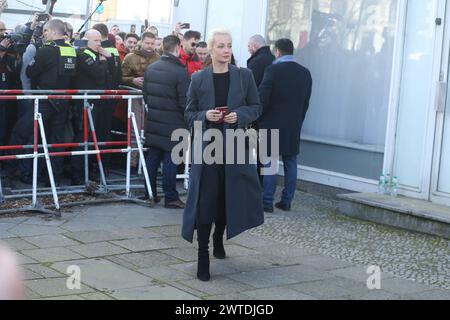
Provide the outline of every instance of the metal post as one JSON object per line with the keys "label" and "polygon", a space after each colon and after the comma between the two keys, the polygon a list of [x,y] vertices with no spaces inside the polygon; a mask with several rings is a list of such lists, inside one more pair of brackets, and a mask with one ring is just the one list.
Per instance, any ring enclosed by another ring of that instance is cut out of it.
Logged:
{"label": "metal post", "polygon": [[130,184],[131,172],[131,154],[132,156],[131,149],[132,143],[131,132],[131,126],[132,108],[133,100],[129,98],[128,102],[128,106],[127,127],[127,139],[128,145],[127,143],[128,151],[127,155],[126,174],[126,196],[127,198],[131,198]]}
{"label": "metal post", "polygon": [[46,138],[45,131],[42,119],[41,114],[38,114],[38,119],[41,136],[45,157],[50,182],[53,196],[54,200],[55,208],[58,210],[60,210],[59,202],[53,173],[50,157]]}
{"label": "metal post", "polygon": [[[144,131],[145,125],[146,107],[145,101],[146,100],[142,99],[142,103],[141,105],[142,109],[141,116],[141,133],[140,138],[142,143],[144,142],[145,138],[145,129]],[[140,158],[139,159],[138,174],[139,176],[142,175],[142,162]]]}
{"label": "metal post", "polygon": [[[84,150],[86,153],[89,149],[89,135],[88,116],[88,112],[89,104],[87,98],[84,100],[83,113],[83,120],[84,140]],[[89,156],[87,153],[84,157],[84,167],[85,181],[85,185],[87,186],[89,182]],[[85,93],[85,97],[87,96]]]}
{"label": "metal post", "polygon": [[98,151],[97,158],[97,160],[101,177],[102,183],[106,192],[108,191],[108,188],[105,175],[102,161],[99,146],[98,147],[97,135],[96,135],[94,123],[92,115],[92,106],[90,106],[88,110],[88,117],[90,125],[91,131],[92,136],[96,152],[97,151]]}
{"label": "metal post", "polygon": [[1,172],[0,175],[0,204],[4,203],[4,198],[2,186],[1,177]]}
{"label": "metal post", "polygon": [[37,186],[38,164],[38,125],[39,103],[39,99],[35,99],[34,110],[34,141],[33,162],[33,172],[32,203],[32,207],[36,209],[37,203]]}
{"label": "metal post", "polygon": [[[141,142],[140,139],[136,139],[140,157],[142,161],[144,175],[146,184],[150,199],[153,199],[153,192],[151,186],[147,168],[143,150],[143,147]],[[131,113],[131,117],[134,130],[136,138],[139,134],[139,132],[136,119],[134,113]]]}

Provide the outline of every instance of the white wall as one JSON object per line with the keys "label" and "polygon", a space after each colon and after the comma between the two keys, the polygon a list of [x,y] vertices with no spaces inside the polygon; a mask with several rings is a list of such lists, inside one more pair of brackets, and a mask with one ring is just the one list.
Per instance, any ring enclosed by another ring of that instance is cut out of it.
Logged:
{"label": "white wall", "polygon": [[[234,40],[234,53],[239,65],[246,68],[246,62],[249,56],[247,49],[248,38],[255,34],[264,34],[264,30],[266,17],[265,6],[265,0],[188,0],[180,0],[179,7],[174,9],[174,15],[173,19],[174,23],[179,22],[187,22],[191,23],[191,29],[201,31],[206,41],[210,31],[216,28],[225,28],[232,31]],[[209,2],[207,15],[206,12],[207,2]],[[206,29],[206,36],[204,34]]]}
{"label": "white wall", "polygon": [[174,25],[178,22],[187,23],[191,23],[191,29],[194,30],[199,31],[203,34],[205,30],[206,12],[206,6],[207,0],[179,0],[179,6],[174,8],[172,21]]}
{"label": "white wall", "polygon": [[246,67],[246,62],[249,57],[247,49],[248,39],[255,34],[264,34],[264,26],[266,14],[264,8],[264,0],[226,0],[210,0],[208,13],[207,28],[208,33],[215,28],[226,28],[232,31],[233,35],[234,49],[234,54],[240,67]]}

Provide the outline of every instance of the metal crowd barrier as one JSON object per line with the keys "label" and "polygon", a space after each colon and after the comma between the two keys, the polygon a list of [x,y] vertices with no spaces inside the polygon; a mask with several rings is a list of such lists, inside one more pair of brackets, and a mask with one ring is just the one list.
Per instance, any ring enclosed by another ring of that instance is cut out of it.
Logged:
{"label": "metal crowd barrier", "polygon": [[[132,201],[143,204],[147,202],[134,199],[131,192],[131,153],[137,151],[139,155],[139,173],[143,172],[149,198],[153,200],[153,195],[147,169],[143,148],[144,131],[139,129],[132,107],[132,101],[136,99],[142,99],[142,92],[138,90],[0,90],[0,101],[11,100],[34,100],[34,140],[32,145],[0,146],[0,151],[34,150],[32,153],[0,156],[0,161],[33,159],[33,170],[32,185],[31,194],[32,200],[31,205],[14,211],[33,211],[45,213],[55,213],[59,216],[60,206],[58,194],[71,194],[77,191],[82,194],[84,190],[77,190],[77,186],[67,187],[61,191],[56,186],[52,167],[50,159],[53,157],[84,156],[84,170],[86,187],[89,182],[89,155],[95,155],[99,169],[102,192],[107,193],[113,189],[118,190],[125,188],[125,197],[118,200]],[[84,136],[83,142],[77,143],[48,144],[41,113],[39,111],[39,103],[42,100],[84,100],[83,116]],[[88,102],[92,100],[127,100],[128,104],[126,141],[102,141],[98,142],[92,114],[93,105]],[[127,153],[126,168],[126,177],[125,184],[112,187],[108,186],[102,160],[102,155],[109,154],[124,154]],[[47,192],[47,188],[38,188],[38,158],[45,158],[52,193]],[[57,211],[55,212],[48,210],[38,203],[38,196],[51,195],[53,196],[54,207]],[[189,154],[186,154],[185,173],[176,177],[183,180],[185,189],[188,187],[189,169]],[[77,148],[84,147],[84,151],[49,152],[49,148]],[[19,197],[16,195],[4,196],[0,177],[0,202]],[[89,142],[89,128],[92,136],[92,142]],[[132,142],[132,130],[136,138]],[[38,144],[40,132],[42,144]],[[100,149],[100,147],[112,147],[109,149]],[[133,149],[133,142],[138,146]],[[136,188],[141,188],[144,186],[132,186]],[[127,148],[113,149],[122,146]],[[94,150],[89,150],[89,147],[94,147]],[[143,108],[147,107],[143,101]],[[43,153],[38,151],[43,148]]]}

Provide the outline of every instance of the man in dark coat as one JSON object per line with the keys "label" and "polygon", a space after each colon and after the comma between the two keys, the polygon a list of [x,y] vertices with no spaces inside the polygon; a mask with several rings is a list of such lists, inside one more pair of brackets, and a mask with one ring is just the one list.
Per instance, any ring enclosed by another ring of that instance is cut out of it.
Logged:
{"label": "man in dark coat", "polygon": [[[248,46],[248,50],[251,55],[247,62],[247,65],[250,70],[252,70],[255,80],[257,86],[259,87],[262,81],[266,68],[273,64],[275,57],[272,53],[269,46],[267,46],[266,41],[264,37],[260,35],[254,35],[249,39]],[[257,165],[258,171],[260,173],[262,166],[261,160],[258,156],[258,161]],[[263,183],[263,176],[259,174],[259,179],[262,186]],[[256,122],[253,126],[257,131],[258,127]]]}
{"label": "man in dark coat", "polygon": [[185,129],[184,113],[186,105],[186,96],[190,83],[190,78],[184,65],[178,58],[181,48],[181,44],[179,38],[175,36],[169,36],[163,39],[163,47],[164,53],[160,60],[152,64],[147,70],[144,77],[144,83],[143,88],[144,98],[148,107],[148,114],[145,127],[146,144],[149,148],[147,163],[152,190],[155,196],[155,202],[160,202],[157,196],[157,174],[161,161],[163,162],[163,188],[165,195],[165,207],[171,209],[183,209],[186,205],[180,200],[176,187],[177,166],[173,162],[171,157],[172,149],[178,143],[170,141],[173,132],[178,129]]}
{"label": "man in dark coat", "polygon": [[[297,179],[297,156],[299,155],[300,137],[302,127],[309,105],[312,89],[312,79],[309,71],[295,61],[293,56],[294,46],[290,39],[279,39],[275,45],[277,59],[272,66],[267,68],[262,82],[259,88],[261,100],[263,107],[263,114],[258,122],[260,129],[279,130],[279,154],[283,158],[285,177],[285,187],[283,191],[281,202],[276,204],[277,208],[289,212],[294,197]],[[273,205],[276,186],[276,175],[265,175],[264,180],[264,192],[263,197],[265,212],[273,212]],[[278,155],[270,155],[271,161],[277,161]]]}
{"label": "man in dark coat", "polygon": [[267,46],[266,42],[263,36],[259,35],[255,35],[250,38],[248,44],[248,50],[251,55],[247,62],[247,67],[252,71],[255,78],[256,85],[259,87],[263,78],[266,68],[271,65],[275,59],[275,57],[272,53],[269,46]]}

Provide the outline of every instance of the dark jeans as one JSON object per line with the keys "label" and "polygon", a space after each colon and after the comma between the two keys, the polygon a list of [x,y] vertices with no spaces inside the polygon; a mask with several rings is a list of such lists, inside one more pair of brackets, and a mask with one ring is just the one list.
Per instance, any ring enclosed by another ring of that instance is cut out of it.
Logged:
{"label": "dark jeans", "polygon": [[[282,195],[281,202],[287,205],[291,204],[294,198],[297,180],[297,156],[281,156],[284,164],[284,189]],[[264,176],[263,197],[263,201],[265,205],[273,205],[276,189],[277,175],[268,175]],[[269,165],[265,166],[268,167]]]}
{"label": "dark jeans", "polygon": [[157,173],[160,166],[161,162],[163,163],[163,189],[165,196],[165,202],[166,204],[174,202],[179,200],[179,196],[178,192],[176,188],[176,183],[177,167],[172,161],[171,156],[171,152],[162,150],[158,148],[150,147],[148,153],[147,159],[146,160],[147,168],[149,175],[152,190],[155,197],[157,194]]}

